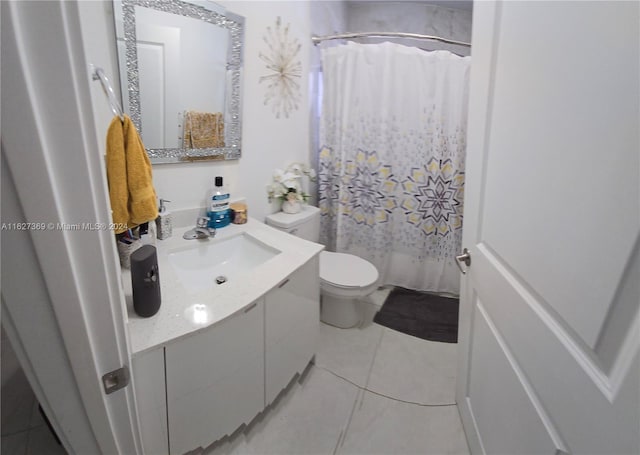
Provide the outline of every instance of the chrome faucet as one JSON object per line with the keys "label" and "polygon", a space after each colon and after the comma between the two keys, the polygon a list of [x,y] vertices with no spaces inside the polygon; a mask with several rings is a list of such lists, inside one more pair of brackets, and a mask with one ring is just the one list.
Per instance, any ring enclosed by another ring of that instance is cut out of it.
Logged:
{"label": "chrome faucet", "polygon": [[198,217],[196,224],[196,227],[186,232],[183,236],[183,238],[188,240],[195,239],[204,239],[206,238],[215,237],[216,233],[216,229],[208,227],[209,217]]}

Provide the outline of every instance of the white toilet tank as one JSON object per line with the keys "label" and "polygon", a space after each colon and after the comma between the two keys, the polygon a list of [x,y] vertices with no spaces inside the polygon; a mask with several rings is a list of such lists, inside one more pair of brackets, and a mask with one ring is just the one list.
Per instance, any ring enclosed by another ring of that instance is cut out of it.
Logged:
{"label": "white toilet tank", "polygon": [[310,241],[319,242],[320,218],[320,212],[319,208],[307,205],[303,205],[302,209],[299,213],[293,214],[284,213],[282,211],[266,216],[266,224],[278,229],[289,233]]}

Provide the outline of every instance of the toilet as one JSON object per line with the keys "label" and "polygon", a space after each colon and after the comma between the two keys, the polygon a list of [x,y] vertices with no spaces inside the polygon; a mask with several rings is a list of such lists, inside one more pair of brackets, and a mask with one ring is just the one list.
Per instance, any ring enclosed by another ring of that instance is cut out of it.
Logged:
{"label": "toilet", "polygon": [[[341,328],[349,328],[359,324],[361,317],[357,304],[357,300],[368,295],[376,289],[379,275],[375,266],[369,262],[354,255],[348,254],[323,251],[320,255],[321,319],[325,323]],[[275,228],[314,242],[319,242],[320,222],[320,211],[317,207],[309,206],[304,206],[300,213],[290,214],[280,212],[266,216],[266,224]]]}

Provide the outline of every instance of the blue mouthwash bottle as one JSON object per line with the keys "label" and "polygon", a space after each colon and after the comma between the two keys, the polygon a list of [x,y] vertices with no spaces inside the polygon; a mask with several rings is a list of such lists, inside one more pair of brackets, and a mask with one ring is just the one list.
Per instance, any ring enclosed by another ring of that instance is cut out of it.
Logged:
{"label": "blue mouthwash bottle", "polygon": [[209,218],[208,226],[216,229],[227,226],[230,222],[230,214],[229,203],[230,195],[223,185],[223,177],[217,176],[215,179],[215,185],[211,193],[209,200],[209,205],[207,209],[207,215]]}

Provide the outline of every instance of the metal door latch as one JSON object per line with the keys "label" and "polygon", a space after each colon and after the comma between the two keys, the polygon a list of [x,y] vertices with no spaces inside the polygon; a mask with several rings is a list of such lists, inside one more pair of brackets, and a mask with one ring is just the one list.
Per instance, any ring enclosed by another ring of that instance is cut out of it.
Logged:
{"label": "metal door latch", "polygon": [[462,274],[465,275],[467,271],[462,268],[461,264],[463,261],[467,268],[470,267],[471,263],[471,257],[470,253],[467,248],[464,248],[462,254],[456,256],[456,263]]}
{"label": "metal door latch", "polygon": [[129,384],[130,376],[128,367],[126,365],[121,368],[111,371],[102,376],[103,385],[106,394],[110,394],[116,391],[125,387]]}

